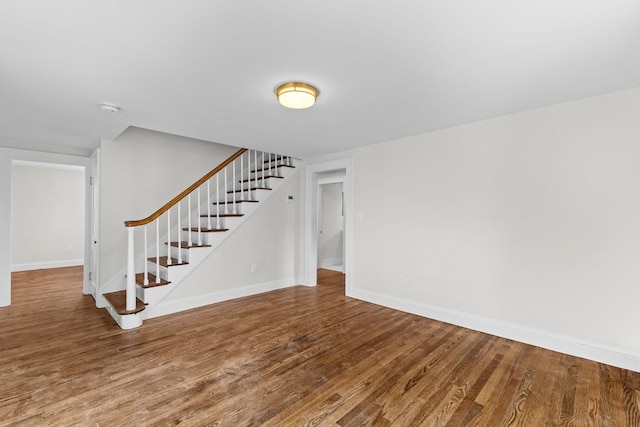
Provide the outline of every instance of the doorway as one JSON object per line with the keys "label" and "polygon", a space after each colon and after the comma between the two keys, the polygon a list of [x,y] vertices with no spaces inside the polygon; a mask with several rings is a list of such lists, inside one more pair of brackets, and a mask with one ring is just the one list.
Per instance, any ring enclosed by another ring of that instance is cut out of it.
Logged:
{"label": "doorway", "polygon": [[349,297],[353,278],[352,269],[352,228],[353,223],[352,206],[352,158],[347,158],[332,161],[306,165],[305,245],[305,256],[306,284],[310,286],[317,286],[317,269],[319,265],[320,219],[323,215],[320,211],[321,201],[322,185],[333,183],[342,183],[343,210],[342,233],[343,240],[342,249],[343,269],[345,276],[345,294]]}
{"label": "doorway", "polygon": [[12,195],[11,232],[12,272],[46,269],[84,265],[83,247],[85,239],[84,231],[85,187],[84,182],[85,168],[81,166],[24,161],[14,161],[12,167]]}
{"label": "doorway", "polygon": [[[57,165],[78,166],[84,168],[84,187],[85,195],[84,202],[85,208],[81,224],[83,228],[85,237],[82,243],[82,260],[84,271],[82,292],[88,294],[90,288],[88,279],[90,271],[89,263],[90,257],[90,250],[89,241],[86,237],[91,235],[90,231],[91,223],[91,210],[89,190],[90,172],[90,157],[33,151],[4,147],[0,147],[0,259],[0,307],[11,305],[12,238],[12,197],[13,163],[32,162]],[[46,213],[46,206],[42,206],[41,211]]]}
{"label": "doorway", "polygon": [[344,273],[344,204],[343,181],[338,182],[319,183],[320,189],[318,193],[318,223],[319,227],[318,246],[318,267],[341,272]]}

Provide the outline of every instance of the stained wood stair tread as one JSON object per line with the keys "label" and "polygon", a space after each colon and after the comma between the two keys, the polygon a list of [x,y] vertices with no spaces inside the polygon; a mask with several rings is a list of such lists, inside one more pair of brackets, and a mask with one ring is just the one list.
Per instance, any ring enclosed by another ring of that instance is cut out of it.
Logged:
{"label": "stained wood stair tread", "polygon": [[136,308],[133,310],[126,310],[126,291],[120,291],[102,294],[107,301],[115,310],[119,315],[134,314],[140,312],[144,310],[146,306],[143,302],[136,298]]}
{"label": "stained wood stair tread", "polygon": [[256,200],[242,199],[243,200],[239,200],[231,201],[233,200],[227,201],[225,204],[225,201],[217,202],[213,202],[213,205],[221,205],[239,203],[256,203],[260,201]]}
{"label": "stained wood stair tread", "polygon": [[[211,245],[206,244],[198,245],[197,242],[192,242],[190,246],[188,242],[189,241],[181,241],[180,244],[180,248],[186,249],[193,248],[198,248],[211,247]],[[171,247],[178,247],[178,242],[170,242]],[[164,245],[167,245],[166,241]]]}
{"label": "stained wood stair tread", "polygon": [[258,182],[263,180],[264,179],[269,179],[274,178],[281,179],[285,178],[283,176],[271,175],[266,175],[263,177],[247,179],[244,179],[238,182],[244,182],[242,183],[251,182]]}
{"label": "stained wood stair tread", "polygon": [[218,215],[214,213],[210,214],[202,214],[199,216],[205,218],[209,217],[214,218],[219,216],[220,217],[240,217],[244,216],[244,214],[234,213],[231,214],[227,213],[223,214],[221,213]]}
{"label": "stained wood stair tread", "polygon": [[[168,258],[167,256],[163,256],[159,258],[160,264],[160,265],[166,267],[170,267],[180,265],[188,265],[188,261],[182,260],[182,263],[178,263],[178,259],[176,258],[171,258],[172,262],[171,264],[168,264]],[[157,261],[156,257],[146,259],[150,262],[155,263]]]}
{"label": "stained wood stair tread", "polygon": [[227,194],[239,193],[247,191],[262,190],[272,190],[272,189],[268,187],[264,187],[256,186],[257,187],[253,187],[246,189],[231,190],[227,191]]}
{"label": "stained wood stair tread", "polygon": [[163,286],[172,283],[166,280],[162,279],[161,278],[159,283],[156,283],[156,277],[154,274],[148,273],[148,276],[149,284],[147,285],[144,284],[144,273],[137,273],[136,276],[136,284],[144,288],[149,288],[159,286]]}
{"label": "stained wood stair tread", "polygon": [[213,228],[212,229],[202,228],[198,229],[197,227],[196,227],[189,228],[182,228],[183,232],[184,231],[198,232],[199,231],[203,233],[216,232],[225,232],[229,230],[226,228],[219,229]]}
{"label": "stained wood stair tread", "polygon": [[251,170],[251,173],[260,172],[264,170],[269,170],[276,169],[282,167],[295,168],[295,166],[282,164],[283,165],[272,166],[271,168],[267,168],[257,169]]}
{"label": "stained wood stair tread", "polygon": [[285,160],[283,158],[279,158],[277,159],[272,157],[272,158],[263,159],[263,163],[265,163],[265,164],[270,162],[273,163],[280,163],[284,164]]}

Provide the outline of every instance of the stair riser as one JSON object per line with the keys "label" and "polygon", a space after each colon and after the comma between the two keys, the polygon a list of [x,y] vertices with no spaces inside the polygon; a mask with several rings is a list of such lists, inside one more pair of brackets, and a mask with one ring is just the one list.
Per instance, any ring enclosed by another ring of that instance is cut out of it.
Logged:
{"label": "stair riser", "polygon": [[[233,228],[240,224],[242,220],[242,217],[219,217],[219,227],[218,224],[218,218],[211,216],[210,221],[212,228],[224,228],[228,229]],[[200,225],[203,230],[208,228],[209,223],[209,219],[206,217],[201,217],[199,220]],[[192,238],[196,237],[197,232],[192,232]],[[197,223],[192,225],[192,227],[197,227]],[[211,213],[214,215],[214,212]]]}
{"label": "stair riser", "polygon": [[[278,178],[266,178],[263,180],[261,176],[261,173],[257,173],[257,177],[255,173],[253,174],[249,177],[250,181],[246,181],[247,178],[244,179],[243,185],[246,187],[247,185],[251,186],[255,186],[266,187],[271,188],[271,183],[272,185],[274,180],[278,180]],[[266,175],[266,170],[265,173]],[[258,178],[257,180],[255,179]]]}
{"label": "stair riser", "polygon": [[[232,198],[227,200],[226,206],[224,199],[219,200],[220,206],[220,214],[244,214],[243,206],[251,203],[238,203],[234,204]],[[211,210],[211,214],[214,215],[217,213],[217,205],[213,203]],[[206,214],[206,211],[202,212]]]}

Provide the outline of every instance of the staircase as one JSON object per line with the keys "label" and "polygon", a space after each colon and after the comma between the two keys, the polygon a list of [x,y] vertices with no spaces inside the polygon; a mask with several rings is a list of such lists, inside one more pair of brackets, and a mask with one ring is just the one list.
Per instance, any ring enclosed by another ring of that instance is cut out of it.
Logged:
{"label": "staircase", "polygon": [[282,183],[295,172],[295,160],[289,157],[245,149],[243,148],[144,220],[124,221],[128,234],[126,289],[102,294],[107,302],[106,309],[122,329],[131,329],[142,325],[143,320],[165,314],[158,306],[168,294],[178,286],[182,280],[213,252],[230,235],[241,226]]}

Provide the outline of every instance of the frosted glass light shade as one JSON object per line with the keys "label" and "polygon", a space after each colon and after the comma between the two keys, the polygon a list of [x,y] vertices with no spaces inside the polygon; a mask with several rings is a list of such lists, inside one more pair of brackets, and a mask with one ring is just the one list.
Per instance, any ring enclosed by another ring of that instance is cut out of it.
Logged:
{"label": "frosted glass light shade", "polygon": [[303,109],[308,108],[314,105],[317,95],[317,89],[311,85],[299,82],[290,82],[282,85],[277,88],[276,93],[280,104],[287,108],[296,109]]}

